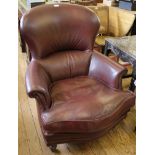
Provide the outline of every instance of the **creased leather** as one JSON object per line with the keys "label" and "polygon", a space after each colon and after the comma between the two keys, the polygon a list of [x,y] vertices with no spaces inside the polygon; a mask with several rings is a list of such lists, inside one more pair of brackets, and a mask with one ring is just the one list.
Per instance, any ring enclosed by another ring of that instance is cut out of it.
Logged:
{"label": "creased leather", "polygon": [[71,79],[61,80],[54,83],[51,90],[51,97],[53,101],[53,105],[48,111],[44,111],[41,115],[42,123],[44,127],[47,131],[52,131],[52,133],[62,133],[67,132],[65,133],[75,132],[77,133],[81,132],[95,132],[101,130],[108,124],[115,119],[118,119],[122,112],[130,108],[134,103],[135,96],[128,91],[122,91],[117,89],[113,89],[106,86],[102,84],[102,82],[87,76],[76,77]]}
{"label": "creased leather", "polygon": [[[36,7],[32,9],[26,14],[22,17],[20,26],[21,32],[24,38],[28,45],[31,52],[33,58],[41,58],[45,57],[54,52],[62,51],[67,50],[78,50],[82,51],[90,49],[93,49],[94,42],[96,35],[97,32],[99,28],[99,21],[98,19],[93,12],[86,8],[82,6],[78,5],[59,4],[57,8],[53,5],[47,4],[49,5],[44,5]],[[70,13],[66,12],[66,10],[70,10]]]}
{"label": "creased leather", "polygon": [[72,51],[68,50],[70,51],[66,51],[55,53],[54,53],[48,57],[47,57],[43,59],[35,60],[40,64],[41,64],[46,71],[50,76],[50,78],[52,82],[68,78],[84,75],[88,75],[89,68],[92,52],[93,51],[80,51],[76,50]]}

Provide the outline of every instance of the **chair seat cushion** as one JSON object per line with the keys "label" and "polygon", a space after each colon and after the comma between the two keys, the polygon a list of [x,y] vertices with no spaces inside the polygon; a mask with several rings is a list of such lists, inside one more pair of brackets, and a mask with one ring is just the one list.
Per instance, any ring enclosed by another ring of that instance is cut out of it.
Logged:
{"label": "chair seat cushion", "polygon": [[77,77],[69,79],[58,81],[52,84],[51,89],[52,105],[50,109],[41,113],[41,119],[43,123],[43,129],[52,133],[73,133],[78,132],[76,133],[87,132],[95,132],[101,130],[110,124],[118,120],[124,113],[128,111],[130,107],[134,104],[134,95],[130,92],[126,91],[122,91],[110,88],[104,85],[101,81],[96,81],[98,80],[85,76],[80,76],[82,77]]}

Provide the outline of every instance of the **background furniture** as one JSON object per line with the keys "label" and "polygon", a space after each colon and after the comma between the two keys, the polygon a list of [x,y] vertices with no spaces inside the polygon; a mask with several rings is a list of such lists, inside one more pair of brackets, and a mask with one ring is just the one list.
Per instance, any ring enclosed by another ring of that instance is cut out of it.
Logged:
{"label": "background furniture", "polygon": [[108,56],[108,51],[109,49],[116,55],[123,60],[129,62],[133,67],[131,83],[129,89],[133,91],[135,90],[136,71],[136,36],[125,36],[127,37],[111,38],[107,38],[105,42],[105,47],[104,54]]}
{"label": "background furniture", "polygon": [[45,1],[47,0],[26,0],[29,7],[30,6],[32,8],[39,5],[45,4]]}
{"label": "background furniture", "polygon": [[97,46],[101,47],[103,53],[104,50],[105,40],[105,38],[114,37],[120,37],[128,35],[131,29],[135,19],[135,15],[133,12],[120,9],[116,7],[110,7],[101,5],[99,6],[87,6],[96,13],[100,20],[100,28],[98,34],[95,41],[96,45]]}
{"label": "background furniture", "polygon": [[119,0],[119,8],[126,9],[131,11],[135,11],[136,9],[136,0]]}
{"label": "background furniture", "polygon": [[52,151],[55,151],[57,144],[69,142],[80,143],[99,137],[114,126],[125,117],[131,106],[133,106],[135,101],[135,95],[129,91],[122,91],[122,85],[121,76],[127,72],[123,67],[98,52],[93,51],[94,40],[99,28],[99,22],[97,16],[91,11],[82,6],[74,5],[60,4],[59,6],[51,5],[44,5],[31,9],[28,13],[24,15],[21,25],[21,32],[28,45],[33,58],[28,66],[26,74],[26,86],[29,97],[35,98],[37,102],[38,112],[41,128],[46,144],[50,147]]}
{"label": "background furniture", "polygon": [[21,12],[18,10],[18,29],[19,33],[20,45],[22,49],[23,54],[25,51],[26,53],[26,45],[24,40],[20,32],[20,27],[19,29],[20,25],[20,20],[22,16]]}
{"label": "background furniture", "polygon": [[107,6],[118,6],[118,2],[115,0],[103,0],[103,4]]}
{"label": "background furniture", "polygon": [[20,32],[20,27],[19,29],[20,25],[20,22],[21,18],[26,11],[28,10],[28,6],[27,8],[26,5],[27,7],[26,0],[19,0],[18,3],[18,22],[19,36],[21,48],[23,53],[27,53],[28,52],[26,46],[26,44],[23,38],[22,37],[21,33]]}
{"label": "background furniture", "polygon": [[77,0],[76,3],[77,4],[87,6],[91,6],[95,5],[96,6],[97,5],[96,0]]}

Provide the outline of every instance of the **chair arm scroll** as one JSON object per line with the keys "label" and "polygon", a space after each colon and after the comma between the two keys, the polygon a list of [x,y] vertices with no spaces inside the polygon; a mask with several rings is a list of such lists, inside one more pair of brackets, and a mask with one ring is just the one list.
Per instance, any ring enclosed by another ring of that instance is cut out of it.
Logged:
{"label": "chair arm scroll", "polygon": [[27,93],[29,97],[34,98],[38,101],[37,102],[41,103],[45,109],[48,109],[50,107],[51,103],[51,99],[49,91],[50,80],[49,77],[43,67],[35,61],[32,60],[29,65],[27,69],[26,76],[26,87]]}

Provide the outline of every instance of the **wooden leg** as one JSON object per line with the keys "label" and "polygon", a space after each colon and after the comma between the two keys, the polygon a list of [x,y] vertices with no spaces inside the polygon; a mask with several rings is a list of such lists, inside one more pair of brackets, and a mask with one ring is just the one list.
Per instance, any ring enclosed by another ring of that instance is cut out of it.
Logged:
{"label": "wooden leg", "polygon": [[104,54],[105,46],[103,44],[101,47],[101,53]]}
{"label": "wooden leg", "polygon": [[24,40],[20,31],[20,19],[18,17],[18,29],[19,27],[18,31],[19,30],[20,44],[22,51],[24,54],[26,51],[26,44]]}
{"label": "wooden leg", "polygon": [[57,144],[52,144],[54,145],[49,146],[52,152],[56,152],[56,150]]}
{"label": "wooden leg", "polygon": [[136,132],[136,127],[135,125],[134,132]]}
{"label": "wooden leg", "polygon": [[109,42],[105,41],[104,52],[102,48],[102,53],[104,53],[104,55],[108,56],[108,43]]}
{"label": "wooden leg", "polygon": [[135,90],[136,85],[135,87],[136,74],[136,66],[133,66],[133,71],[132,76],[131,83],[129,87],[129,91],[130,90],[134,92]]}
{"label": "wooden leg", "polygon": [[20,43],[22,50],[23,53],[26,53],[26,45],[24,40],[21,34],[20,35],[21,43]]}
{"label": "wooden leg", "polygon": [[131,83],[129,89],[130,90],[134,92],[135,88],[135,83],[134,85],[135,80],[132,76]]}

